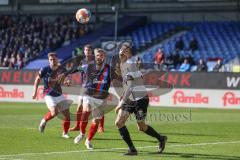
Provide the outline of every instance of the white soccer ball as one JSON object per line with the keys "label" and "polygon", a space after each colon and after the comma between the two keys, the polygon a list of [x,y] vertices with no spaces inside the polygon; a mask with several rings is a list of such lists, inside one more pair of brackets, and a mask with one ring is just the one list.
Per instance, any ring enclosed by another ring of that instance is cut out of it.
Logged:
{"label": "white soccer ball", "polygon": [[79,23],[84,24],[88,23],[91,17],[91,14],[89,10],[85,8],[83,8],[79,9],[76,13],[76,19]]}

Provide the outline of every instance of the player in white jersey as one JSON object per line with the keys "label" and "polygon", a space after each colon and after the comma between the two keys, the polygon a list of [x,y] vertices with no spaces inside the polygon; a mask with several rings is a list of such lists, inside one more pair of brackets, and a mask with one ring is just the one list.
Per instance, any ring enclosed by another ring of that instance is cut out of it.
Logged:
{"label": "player in white jersey", "polygon": [[129,148],[128,152],[123,155],[137,155],[137,151],[132,141],[129,133],[127,128],[126,128],[125,124],[130,115],[130,114],[134,113],[137,121],[137,125],[139,130],[151,136],[156,138],[159,142],[159,154],[164,150],[166,141],[167,141],[167,137],[161,135],[157,132],[150,126],[145,123],[145,119],[147,114],[147,110],[149,102],[149,98],[145,87],[143,81],[143,77],[137,66],[136,58],[132,57],[132,50],[130,46],[125,43],[121,48],[119,52],[120,65],[121,73],[123,81],[124,92],[120,101],[118,105],[115,110],[118,115],[115,123],[119,130],[119,132],[122,138],[127,144]]}

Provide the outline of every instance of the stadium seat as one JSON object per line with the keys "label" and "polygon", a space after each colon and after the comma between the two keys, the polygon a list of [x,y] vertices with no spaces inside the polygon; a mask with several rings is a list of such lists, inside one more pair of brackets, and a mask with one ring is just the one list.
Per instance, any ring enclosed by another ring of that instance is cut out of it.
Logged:
{"label": "stadium seat", "polygon": [[[232,59],[240,55],[240,47],[238,43],[236,43],[240,41],[240,31],[239,22],[224,22],[174,22],[158,23],[156,22],[148,25],[149,29],[147,30],[155,30],[151,34],[155,37],[157,33],[158,37],[159,36],[168,30],[177,26],[188,26],[192,27],[192,30],[188,31],[182,38],[185,44],[185,49],[179,52],[182,58],[190,53],[187,49],[189,46],[190,41],[193,36],[197,39],[199,46],[199,50],[192,54],[196,63],[200,58],[204,58],[206,60],[209,58],[222,58],[224,63],[226,63]],[[174,52],[175,48],[176,38],[171,40],[160,44],[162,47],[166,55]],[[148,53],[143,52],[147,55]],[[211,69],[211,64],[209,68]]]}

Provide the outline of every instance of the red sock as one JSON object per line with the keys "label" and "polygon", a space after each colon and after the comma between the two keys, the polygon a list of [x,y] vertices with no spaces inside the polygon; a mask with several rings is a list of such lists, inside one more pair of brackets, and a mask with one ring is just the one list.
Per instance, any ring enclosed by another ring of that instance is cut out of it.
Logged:
{"label": "red sock", "polygon": [[104,128],[104,116],[102,116],[102,118],[100,120],[99,127]]}
{"label": "red sock", "polygon": [[65,117],[65,119],[64,119],[62,124],[63,126],[63,130],[65,134],[69,132],[68,131],[70,127],[70,117]]}
{"label": "red sock", "polygon": [[92,122],[89,132],[88,137],[88,139],[90,142],[96,133],[98,128],[98,123],[96,123]]}
{"label": "red sock", "polygon": [[80,129],[82,134],[85,134],[86,133],[86,129],[88,122],[89,117],[91,112],[82,112],[82,114],[80,124]]}
{"label": "red sock", "polygon": [[52,116],[50,111],[46,113],[44,117],[44,118],[46,122],[52,119],[53,118],[55,117],[53,116]]}
{"label": "red sock", "polygon": [[80,127],[80,123],[82,115],[82,110],[78,111],[77,110],[76,119],[76,123],[75,125],[78,129]]}

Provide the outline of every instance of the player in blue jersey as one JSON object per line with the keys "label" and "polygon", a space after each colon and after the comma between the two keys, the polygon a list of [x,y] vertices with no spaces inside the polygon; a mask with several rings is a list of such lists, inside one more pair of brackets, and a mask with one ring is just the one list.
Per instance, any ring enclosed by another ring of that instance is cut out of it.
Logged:
{"label": "player in blue jersey", "polygon": [[49,66],[43,67],[39,72],[35,79],[34,88],[33,95],[32,93],[32,98],[35,99],[37,95],[37,90],[41,79],[43,79],[44,88],[43,92],[45,101],[48,109],[49,111],[44,117],[41,121],[39,127],[40,132],[43,133],[46,125],[48,121],[55,117],[60,112],[62,113],[64,117],[63,122],[63,132],[62,137],[65,138],[69,138],[68,131],[70,124],[70,115],[69,108],[72,103],[72,101],[65,98],[62,93],[61,84],[63,83],[67,85],[69,85],[70,81],[70,79],[63,76],[67,69],[59,67],[58,57],[57,59],[56,53],[52,52],[48,53]]}
{"label": "player in blue jersey", "polygon": [[104,63],[105,59],[105,51],[102,49],[98,48],[94,50],[95,58],[95,63],[91,64],[89,64],[86,70],[87,79],[86,80],[86,85],[85,87],[86,89],[83,96],[83,111],[81,120],[80,125],[80,134],[74,139],[74,143],[79,143],[80,141],[84,136],[86,132],[86,129],[91,112],[92,114],[93,120],[89,131],[88,136],[85,142],[87,149],[93,149],[93,147],[91,143],[91,141],[96,132],[98,128],[99,122],[102,117],[104,113],[104,107],[106,107],[107,99],[109,92],[108,92],[112,79],[115,79],[120,78],[108,64]]}
{"label": "player in blue jersey", "polygon": [[[75,122],[76,122],[74,127],[69,129],[69,131],[79,131],[80,129],[80,123],[82,115],[82,111],[83,107],[82,105],[83,101],[82,97],[83,97],[82,95],[84,91],[86,80],[86,70],[88,65],[94,63],[94,58],[92,46],[88,44],[86,44],[83,51],[84,53],[84,58],[83,60],[79,59],[77,60],[81,62],[80,64],[82,69],[83,69],[81,73],[81,77],[82,85],[83,86],[81,90],[83,92],[81,92],[79,97],[77,110],[76,114],[76,118]],[[100,132],[104,132],[104,116],[101,117],[103,118],[101,118],[98,130]]]}
{"label": "player in blue jersey", "polygon": [[88,64],[93,63],[94,63],[94,57],[92,47],[91,45],[87,44],[86,46],[85,44],[83,51],[84,55],[84,59],[82,61],[80,57],[78,58],[76,58],[78,64],[80,61],[81,68],[83,69],[81,73],[81,77],[82,87],[80,95],[78,101],[77,111],[76,113],[75,126],[69,129],[69,131],[79,131],[80,129],[80,122],[82,114],[82,93],[84,89],[86,76],[84,73],[84,69],[86,68]]}

